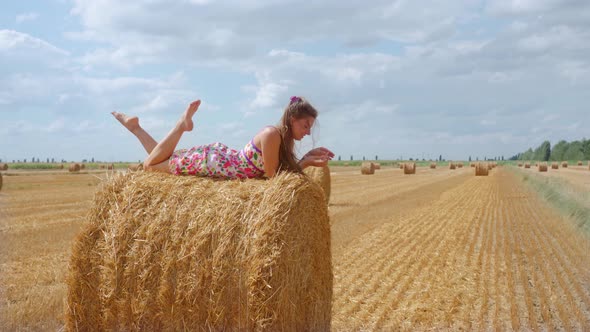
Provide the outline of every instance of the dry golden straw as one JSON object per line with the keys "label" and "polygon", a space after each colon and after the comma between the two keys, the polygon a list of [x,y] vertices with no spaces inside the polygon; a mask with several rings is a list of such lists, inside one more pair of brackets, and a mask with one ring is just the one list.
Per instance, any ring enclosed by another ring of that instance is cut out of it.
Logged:
{"label": "dry golden straw", "polygon": [[455,163],[451,162],[449,164],[449,169],[453,170],[457,168],[456,167]]}
{"label": "dry golden straw", "polygon": [[416,163],[412,162],[407,162],[409,163],[404,163],[404,174],[415,174],[416,172]]}
{"label": "dry golden straw", "polygon": [[475,175],[478,176],[488,176],[489,172],[489,165],[486,163],[477,163],[475,167]]}
{"label": "dry golden straw", "polygon": [[67,283],[68,287],[66,322],[68,330],[161,331],[326,331],[330,329],[333,279],[331,263],[329,218],[322,189],[303,175],[284,173],[269,180],[220,181],[209,178],[175,176],[153,172],[130,172],[112,176],[96,193],[88,222],[74,244]]}
{"label": "dry golden straw", "polygon": [[8,164],[6,163],[0,163],[0,170],[8,170]]}
{"label": "dry golden straw", "polygon": [[68,169],[70,173],[71,172],[76,172],[80,171],[81,167],[80,164],[76,163],[72,163],[74,164],[70,164]]}
{"label": "dry golden straw", "polygon": [[133,171],[143,170],[143,164],[141,163],[132,163],[128,165],[128,170]]}
{"label": "dry golden straw", "polygon": [[563,168],[567,168],[568,166],[568,162],[567,161],[563,161],[561,164],[561,165]]}
{"label": "dry golden straw", "polygon": [[371,175],[374,174],[375,171],[375,167],[373,163],[369,162],[363,162],[361,165],[361,174]]}
{"label": "dry golden straw", "polygon": [[331,179],[330,170],[328,166],[323,167],[309,167],[305,168],[304,172],[311,180],[319,185],[322,189],[325,195],[325,200],[328,204],[331,192]]}
{"label": "dry golden straw", "polygon": [[547,172],[548,167],[547,162],[543,162],[538,164],[538,171],[541,172]]}
{"label": "dry golden straw", "polygon": [[556,162],[552,162],[551,164],[551,168],[553,169],[557,169],[559,168],[559,164]]}
{"label": "dry golden straw", "polygon": [[430,167],[431,169],[435,169],[437,165],[437,164],[433,162],[433,163],[430,164]]}

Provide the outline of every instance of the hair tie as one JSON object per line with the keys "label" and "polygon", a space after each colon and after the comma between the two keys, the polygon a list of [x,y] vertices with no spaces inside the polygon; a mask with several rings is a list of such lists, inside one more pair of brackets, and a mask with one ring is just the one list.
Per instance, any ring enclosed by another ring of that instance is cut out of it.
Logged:
{"label": "hair tie", "polygon": [[300,98],[296,96],[291,96],[290,100],[290,104],[291,104],[301,101],[301,98]]}

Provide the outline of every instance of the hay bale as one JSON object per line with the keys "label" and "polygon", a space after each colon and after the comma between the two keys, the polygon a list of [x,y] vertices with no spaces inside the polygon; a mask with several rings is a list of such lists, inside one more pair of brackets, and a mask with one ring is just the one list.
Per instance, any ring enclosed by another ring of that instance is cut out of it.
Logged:
{"label": "hay bale", "polygon": [[541,172],[547,172],[548,166],[546,162],[543,162],[538,164],[538,171]]}
{"label": "hay bale", "polygon": [[333,279],[331,262],[329,217],[321,188],[304,176],[285,172],[268,180],[222,181],[207,178],[174,176],[156,172],[129,172],[112,176],[96,193],[88,222],[74,244],[67,283],[66,326],[68,330],[158,331],[213,330],[326,331],[330,329]]}
{"label": "hay bale", "polygon": [[474,167],[476,167],[476,163],[472,162],[470,163],[470,167],[476,168]]}
{"label": "hay bale", "polygon": [[3,181],[2,175],[0,172],[0,191],[2,189]]}
{"label": "hay bale", "polygon": [[577,166],[583,166],[583,165],[582,161],[578,161],[577,164]]}
{"label": "hay bale", "polygon": [[404,169],[404,163],[400,163],[399,166],[400,169]]}
{"label": "hay bale", "polygon": [[552,162],[551,164],[551,168],[553,169],[557,169],[559,168],[559,164],[556,162]]}
{"label": "hay bale", "polygon": [[456,167],[455,163],[451,162],[449,164],[449,169],[454,170],[456,169]]}
{"label": "hay bale", "polygon": [[463,167],[463,163],[457,163],[457,165],[455,165],[459,168],[462,168]]}
{"label": "hay bale", "polygon": [[136,171],[143,170],[143,163],[132,163],[128,165],[128,170],[132,171]]}
{"label": "hay bale", "polygon": [[114,165],[115,164],[111,163],[106,166],[107,168],[107,170],[114,170]]}
{"label": "hay bale", "polygon": [[381,167],[380,163],[373,163],[375,168],[375,170],[380,170],[381,169],[380,165]]}
{"label": "hay bale", "polygon": [[6,163],[0,163],[0,170],[6,171],[7,169],[8,171],[8,164]]}
{"label": "hay bale", "polygon": [[432,169],[436,169],[437,164],[433,162],[433,163],[430,164],[430,168]]}
{"label": "hay bale", "polygon": [[82,163],[81,165],[80,163],[80,169],[83,170],[87,167],[84,166],[86,165]]}
{"label": "hay bale", "polygon": [[60,169],[64,169],[66,167],[62,164],[61,164],[57,167]]}
{"label": "hay bale", "polygon": [[304,169],[304,173],[314,182],[318,184],[323,190],[325,197],[326,204],[328,205],[331,192],[331,179],[330,170],[328,166],[320,167],[315,167],[311,166],[313,167],[308,167]]}
{"label": "hay bale", "polygon": [[410,163],[404,163],[404,174],[415,174],[416,172],[416,163],[412,162],[408,162]]}
{"label": "hay bale", "polygon": [[373,163],[369,162],[363,162],[361,165],[361,174],[371,175],[374,174],[375,171],[375,167]]}
{"label": "hay bale", "polygon": [[68,169],[70,173],[71,172],[79,172],[81,168],[80,164],[76,163],[72,163],[74,164],[70,164]]}
{"label": "hay bale", "polygon": [[489,165],[486,163],[477,163],[475,167],[475,176],[488,176],[489,172]]}
{"label": "hay bale", "polygon": [[563,168],[567,168],[568,166],[568,162],[567,161],[563,161],[561,164],[561,165]]}
{"label": "hay bale", "polygon": [[99,164],[99,169],[106,169],[106,165],[102,164],[100,166]]}
{"label": "hay bale", "polygon": [[528,162],[527,161],[524,165],[524,168],[530,168],[531,166],[532,165]]}
{"label": "hay bale", "polygon": [[517,165],[518,167],[522,167],[524,165],[520,162],[518,162]]}

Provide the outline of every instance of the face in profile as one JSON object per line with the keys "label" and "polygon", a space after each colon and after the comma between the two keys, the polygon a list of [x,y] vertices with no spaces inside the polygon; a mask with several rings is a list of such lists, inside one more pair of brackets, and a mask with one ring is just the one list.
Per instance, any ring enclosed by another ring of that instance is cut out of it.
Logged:
{"label": "face in profile", "polygon": [[312,116],[307,116],[298,119],[293,117],[291,120],[291,129],[294,140],[300,140],[306,136],[306,135],[310,135],[310,132],[315,120]]}

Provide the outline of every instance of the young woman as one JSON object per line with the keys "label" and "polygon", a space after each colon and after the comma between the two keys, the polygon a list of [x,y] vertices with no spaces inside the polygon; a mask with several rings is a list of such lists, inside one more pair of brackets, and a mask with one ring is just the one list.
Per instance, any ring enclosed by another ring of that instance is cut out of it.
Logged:
{"label": "young woman", "polygon": [[293,96],[290,100],[278,125],[265,127],[249,141],[243,149],[239,151],[231,149],[221,143],[215,143],[197,146],[187,149],[176,150],[177,145],[183,133],[193,130],[193,123],[192,118],[197,111],[201,101],[197,100],[191,103],[182,115],[176,125],[161,142],[157,143],[140,125],[137,117],[129,117],[122,113],[112,112],[115,118],[138,138],[149,155],[144,163],[144,170],[168,172],[177,175],[193,175],[232,179],[272,177],[281,171],[300,172],[305,168],[310,166],[323,167],[335,156],[330,150],[322,147],[311,150],[298,161],[294,153],[294,143],[310,133],[318,114],[314,107],[302,97]]}

